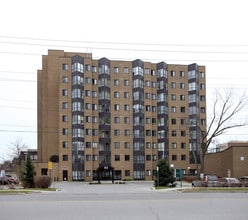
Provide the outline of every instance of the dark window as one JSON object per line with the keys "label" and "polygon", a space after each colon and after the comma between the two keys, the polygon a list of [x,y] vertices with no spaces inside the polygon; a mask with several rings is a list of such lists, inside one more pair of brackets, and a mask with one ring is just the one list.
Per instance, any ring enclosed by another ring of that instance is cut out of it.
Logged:
{"label": "dark window", "polygon": [[130,159],[130,155],[125,155],[125,161],[129,161]]}
{"label": "dark window", "polygon": [[115,161],[120,161],[120,155],[115,155]]}
{"label": "dark window", "polygon": [[68,161],[68,155],[63,155],[63,161]]}

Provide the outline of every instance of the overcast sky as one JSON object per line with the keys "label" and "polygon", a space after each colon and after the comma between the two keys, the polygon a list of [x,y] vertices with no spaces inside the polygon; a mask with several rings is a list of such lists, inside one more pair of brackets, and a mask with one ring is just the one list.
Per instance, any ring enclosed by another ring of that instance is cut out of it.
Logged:
{"label": "overcast sky", "polygon": [[[247,0],[170,0],[155,0],[151,1],[145,0],[72,0],[68,1],[60,0],[10,0],[1,2],[0,25],[0,161],[8,157],[8,149],[16,139],[21,138],[23,143],[30,148],[37,148],[37,82],[36,75],[37,69],[41,69],[42,54],[47,54],[47,49],[60,49],[70,52],[92,52],[94,58],[107,57],[111,59],[124,59],[133,60],[138,58],[154,62],[164,61],[171,64],[187,64],[196,63],[206,66],[207,86],[207,102],[209,106],[213,102],[214,89],[222,90],[226,88],[233,88],[237,93],[237,97],[248,88],[248,32],[247,27],[248,15],[247,10],[248,6]],[[218,139],[220,143],[232,140],[248,140],[248,127],[240,129],[235,129]],[[246,110],[236,120],[243,120],[248,119]],[[208,106],[208,115],[211,115],[210,108]]]}

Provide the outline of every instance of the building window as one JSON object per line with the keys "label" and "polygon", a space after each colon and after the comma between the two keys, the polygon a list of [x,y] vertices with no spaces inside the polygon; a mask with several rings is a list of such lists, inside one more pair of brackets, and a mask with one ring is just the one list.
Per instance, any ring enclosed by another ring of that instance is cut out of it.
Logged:
{"label": "building window", "polygon": [[116,123],[120,123],[120,117],[114,117],[114,122]]}
{"label": "building window", "polygon": [[98,122],[97,117],[93,116],[92,118],[92,122],[95,123],[97,123]]}
{"label": "building window", "polygon": [[180,122],[181,120],[181,125],[185,125],[186,123],[186,119],[181,119]]}
{"label": "building window", "polygon": [[205,96],[203,95],[200,96],[200,101],[205,101]]}
{"label": "building window", "polygon": [[91,95],[91,91],[90,90],[86,90],[85,96],[86,95],[88,97],[92,96]]}
{"label": "building window", "polygon": [[152,149],[156,149],[157,147],[157,143],[156,142],[152,142]]}
{"label": "building window", "polygon": [[90,71],[91,66],[88,64],[86,64],[85,67],[86,71]]}
{"label": "building window", "polygon": [[181,160],[184,161],[186,160],[186,155],[181,155]]}
{"label": "building window", "polygon": [[177,159],[177,155],[172,155],[172,161],[176,161]]}
{"label": "building window", "polygon": [[97,104],[92,104],[92,108],[93,110],[97,110],[98,106]]}
{"label": "building window", "polygon": [[180,71],[180,77],[185,77],[185,72],[184,71]]}
{"label": "building window", "polygon": [[91,148],[91,142],[86,142],[86,148]]}
{"label": "building window", "polygon": [[91,161],[91,155],[86,155],[86,161]]}
{"label": "building window", "polygon": [[128,74],[129,70],[128,67],[124,67],[123,72],[126,74]]}
{"label": "building window", "polygon": [[181,136],[184,136],[182,137],[186,136],[186,131],[182,130],[184,131],[181,131]]}
{"label": "building window", "polygon": [[68,142],[67,141],[63,141],[62,144],[63,149],[64,148],[68,148]]}
{"label": "building window", "polygon": [[62,83],[68,83],[68,81],[69,81],[67,76],[63,76],[62,79]]}
{"label": "building window", "polygon": [[91,171],[90,170],[86,170],[86,177],[90,177],[91,175]]}
{"label": "building window", "polygon": [[68,155],[64,155],[62,156],[63,160],[64,161],[68,161]]}
{"label": "building window", "polygon": [[181,149],[186,149],[186,144],[187,143],[183,142],[181,144]]}
{"label": "building window", "polygon": [[114,92],[114,98],[119,98],[119,92]]}
{"label": "building window", "polygon": [[172,130],[172,136],[175,136],[173,137],[177,136],[176,131],[177,130]]}
{"label": "building window", "polygon": [[68,109],[68,103],[66,102],[62,102],[62,109]]}
{"label": "building window", "polygon": [[150,99],[151,94],[149,93],[145,93],[145,95],[146,99]]}
{"label": "building window", "polygon": [[97,142],[93,142],[92,144],[92,148],[96,149],[97,147]]}
{"label": "building window", "polygon": [[151,130],[146,130],[146,136],[151,136]]}
{"label": "building window", "polygon": [[205,113],[205,107],[201,107],[200,109],[201,113]]}
{"label": "building window", "polygon": [[114,106],[114,110],[117,111],[121,110],[120,109],[120,105],[119,104],[115,104]]}
{"label": "building window", "polygon": [[157,160],[157,155],[152,155],[152,160],[155,161]]}
{"label": "building window", "polygon": [[185,83],[180,83],[180,89],[185,89]]}
{"label": "building window", "polygon": [[124,117],[124,122],[125,124],[129,124],[130,120],[129,117]]}
{"label": "building window", "polygon": [[68,128],[63,128],[62,131],[63,136],[64,135],[68,135]]}
{"label": "building window", "polygon": [[146,149],[151,149],[151,142],[146,142]]}
{"label": "building window", "polygon": [[171,124],[174,124],[175,126],[176,122],[176,119],[174,118],[172,119],[171,120]]}
{"label": "building window", "polygon": [[115,155],[115,161],[120,161],[120,155]]}
{"label": "building window", "polygon": [[97,85],[97,79],[93,78],[92,80],[92,84],[95,85]]}
{"label": "building window", "polygon": [[124,132],[125,136],[130,136],[130,130],[126,129]]}
{"label": "building window", "polygon": [[90,103],[86,103],[86,108],[87,110],[91,109],[91,104]]}
{"label": "building window", "polygon": [[177,148],[177,144],[178,143],[174,142],[172,144],[172,149],[176,149]]}
{"label": "building window", "polygon": [[120,142],[114,142],[114,148],[116,149],[120,149]]}
{"label": "building window", "polygon": [[205,89],[205,84],[203,83],[200,84],[200,89],[203,90]]}
{"label": "building window", "polygon": [[91,121],[91,116],[86,116],[86,122],[90,123]]}
{"label": "building window", "polygon": [[120,130],[116,129],[115,131],[114,129],[114,136],[120,136]]}
{"label": "building window", "polygon": [[97,161],[98,157],[97,155],[93,155],[93,159],[92,157],[93,161]]}
{"label": "building window", "polygon": [[156,118],[152,118],[152,124],[156,124],[157,121]]}
{"label": "building window", "polygon": [[127,99],[129,98],[129,93],[128,92],[124,92],[124,98]]}
{"label": "building window", "polygon": [[151,122],[151,118],[150,117],[146,117],[146,124],[150,124]]}
{"label": "building window", "polygon": [[114,67],[114,73],[119,73],[119,67]]}
{"label": "building window", "polygon": [[180,95],[180,101],[185,101],[185,95]]}
{"label": "building window", "polygon": [[125,170],[125,176],[130,176],[130,170]]}
{"label": "building window", "polygon": [[205,73],[204,72],[200,72],[200,78],[205,78]]}
{"label": "building window", "polygon": [[124,86],[128,86],[129,84],[129,80],[124,80]]}
{"label": "building window", "polygon": [[66,115],[62,115],[62,121],[64,122],[68,122],[68,116]]}
{"label": "building window", "polygon": [[114,81],[114,86],[119,86],[119,81],[120,80],[116,79]]}
{"label": "building window", "polygon": [[130,161],[130,155],[125,155],[125,161]]}
{"label": "building window", "polygon": [[92,72],[95,73],[97,72],[97,67],[96,66],[92,66]]}
{"label": "building window", "polygon": [[146,161],[151,161],[151,157],[152,159],[151,155],[146,155]]}
{"label": "building window", "polygon": [[174,113],[176,112],[176,107],[174,106],[171,107],[171,112]]}
{"label": "building window", "polygon": [[129,111],[129,105],[127,103],[125,106],[124,104],[124,109],[125,111]]}
{"label": "building window", "polygon": [[201,119],[201,125],[206,125],[206,123],[205,119]]}
{"label": "building window", "polygon": [[185,107],[180,107],[180,111],[181,113],[185,113]]}
{"label": "building window", "polygon": [[90,84],[91,82],[91,78],[90,77],[86,77],[85,80],[85,84]]}
{"label": "building window", "polygon": [[173,71],[172,69],[171,73],[171,77],[176,77],[176,71]]}
{"label": "building window", "polygon": [[98,130],[96,129],[92,129],[92,134],[93,136],[97,136],[98,134]]}
{"label": "building window", "polygon": [[175,89],[176,87],[176,82],[172,82],[171,84],[171,88]]}
{"label": "building window", "polygon": [[86,130],[86,135],[91,135],[91,129],[86,129],[85,132]]}
{"label": "building window", "polygon": [[62,70],[66,70],[67,72],[68,68],[68,64],[62,64]]}
{"label": "building window", "polygon": [[146,75],[150,74],[150,69],[149,68],[145,68],[145,74],[148,74]]}
{"label": "building window", "polygon": [[155,137],[157,136],[157,134],[156,130],[152,130],[152,136]]}
{"label": "building window", "polygon": [[156,94],[152,94],[152,100],[156,100]]}
{"label": "building window", "polygon": [[171,100],[174,101],[176,100],[176,94],[172,94],[171,96]]}
{"label": "building window", "polygon": [[145,107],[147,112],[151,111],[151,106],[150,105],[146,105]]}
{"label": "building window", "polygon": [[92,91],[92,97],[97,98],[97,92],[96,91]]}
{"label": "building window", "polygon": [[130,142],[125,142],[124,145],[125,149],[129,149],[130,147]]}

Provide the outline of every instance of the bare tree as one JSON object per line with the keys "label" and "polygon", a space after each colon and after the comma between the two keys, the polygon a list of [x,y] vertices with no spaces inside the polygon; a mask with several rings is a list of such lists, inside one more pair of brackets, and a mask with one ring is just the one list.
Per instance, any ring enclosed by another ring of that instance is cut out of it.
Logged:
{"label": "bare tree", "polygon": [[27,146],[24,144],[23,143],[21,138],[19,137],[14,140],[16,141],[9,143],[12,145],[9,148],[10,152],[9,155],[10,153],[9,157],[12,158],[12,164],[15,169],[15,171],[19,178],[20,178],[21,174],[22,163],[21,152],[27,149]]}
{"label": "bare tree", "polygon": [[26,145],[22,143],[22,139],[19,137],[13,142],[11,142],[11,145],[9,149],[10,149],[10,157],[13,158],[20,158],[21,152],[22,151],[26,150],[27,148],[27,146]]}
{"label": "bare tree", "polygon": [[247,98],[244,93],[242,96],[238,97],[237,92],[236,94],[231,90],[227,90],[224,95],[217,91],[216,92],[215,100],[213,106],[213,111],[206,131],[200,130],[201,135],[200,145],[201,155],[201,168],[200,172],[204,174],[204,168],[205,156],[211,143],[213,143],[214,139],[219,136],[223,134],[233,128],[242,127],[247,126],[248,124],[247,120],[244,117],[241,121],[237,120],[237,116],[242,112],[247,105]]}

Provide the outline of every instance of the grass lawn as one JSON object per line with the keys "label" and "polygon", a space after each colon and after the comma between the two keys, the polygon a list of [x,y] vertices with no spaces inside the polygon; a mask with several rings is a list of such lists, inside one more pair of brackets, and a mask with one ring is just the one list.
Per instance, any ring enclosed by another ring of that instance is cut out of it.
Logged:
{"label": "grass lawn", "polygon": [[56,191],[56,188],[31,188],[29,189],[0,189],[0,195],[5,194],[3,195],[10,194],[24,194],[35,193],[43,191]]}

